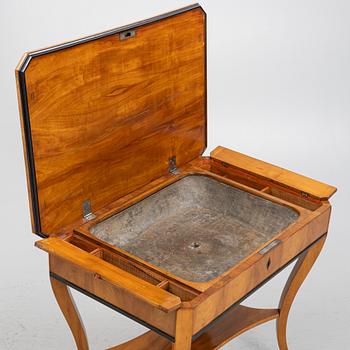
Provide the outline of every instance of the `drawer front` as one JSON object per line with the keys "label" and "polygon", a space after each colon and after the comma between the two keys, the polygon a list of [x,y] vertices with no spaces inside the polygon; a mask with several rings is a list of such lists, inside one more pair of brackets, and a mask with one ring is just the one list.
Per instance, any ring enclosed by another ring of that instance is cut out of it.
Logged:
{"label": "drawer front", "polygon": [[97,275],[92,272],[86,271],[65,259],[49,254],[50,269],[50,273],[56,275],[72,284],[82,290],[96,297],[133,316],[147,325],[154,327],[170,336],[174,336],[175,332],[175,323],[176,311],[166,313],[143,301],[135,297],[126,290],[118,289],[112,284],[102,279]]}

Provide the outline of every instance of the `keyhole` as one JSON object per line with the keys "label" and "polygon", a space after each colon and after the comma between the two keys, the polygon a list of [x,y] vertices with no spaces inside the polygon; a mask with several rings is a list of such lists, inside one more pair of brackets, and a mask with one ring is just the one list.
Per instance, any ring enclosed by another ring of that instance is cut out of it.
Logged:
{"label": "keyhole", "polygon": [[269,270],[271,263],[271,258],[269,258],[267,262],[267,266],[266,264],[267,270]]}
{"label": "keyhole", "polygon": [[119,34],[120,41],[121,40],[125,40],[130,38],[135,37],[136,33],[135,30],[128,30],[130,31],[123,32]]}

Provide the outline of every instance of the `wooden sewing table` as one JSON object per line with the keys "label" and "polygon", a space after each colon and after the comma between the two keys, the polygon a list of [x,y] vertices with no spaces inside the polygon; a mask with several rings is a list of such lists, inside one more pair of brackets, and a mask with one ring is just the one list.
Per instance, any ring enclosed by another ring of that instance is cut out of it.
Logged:
{"label": "wooden sewing table", "polygon": [[[202,156],[206,146],[206,16],[199,4],[191,6],[144,21],[82,39],[25,54],[16,71],[33,231],[44,238],[35,245],[49,253],[50,279],[56,299],[69,325],[79,350],[88,350],[88,343],[80,317],[67,287],[71,287],[149,328],[150,332],[109,350],[216,350],[246,330],[271,320],[276,320],[278,342],[281,350],[287,350],[286,327],[289,310],[297,292],[319,254],[326,239],[331,209],[328,199],[337,190],[333,187],[219,146],[207,157]],[[296,263],[284,289],[278,308],[270,309],[255,309],[241,305],[242,301],[297,258]]]}

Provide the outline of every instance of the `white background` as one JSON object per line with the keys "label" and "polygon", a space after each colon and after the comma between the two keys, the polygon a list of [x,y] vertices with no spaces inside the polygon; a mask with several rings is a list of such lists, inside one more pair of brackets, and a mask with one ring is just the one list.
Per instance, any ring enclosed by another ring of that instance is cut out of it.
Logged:
{"label": "white background", "polygon": [[[201,1],[208,15],[208,151],[220,144],[336,186],[339,190],[332,200],[334,205],[328,241],[317,263],[301,290],[291,311],[288,333],[290,350],[347,350],[350,345],[350,288],[348,208],[346,204],[349,197],[350,113],[350,2],[346,0],[268,0],[216,1]],[[37,237],[31,234],[20,129],[15,87],[14,68],[24,52],[120,26],[186,5],[187,1],[164,0],[150,1],[26,1],[13,0],[0,3],[0,132],[1,172],[0,193],[1,237],[0,270],[0,349],[74,349],[73,340],[55,302],[48,282],[47,255],[32,246]],[[88,332],[91,349],[102,349],[127,339],[143,331],[141,327],[84,296],[74,293]],[[259,349],[266,350],[277,349],[274,323],[270,322],[247,333],[227,345],[223,349],[250,350]],[[275,306],[287,274],[283,273],[251,298],[251,305]]]}

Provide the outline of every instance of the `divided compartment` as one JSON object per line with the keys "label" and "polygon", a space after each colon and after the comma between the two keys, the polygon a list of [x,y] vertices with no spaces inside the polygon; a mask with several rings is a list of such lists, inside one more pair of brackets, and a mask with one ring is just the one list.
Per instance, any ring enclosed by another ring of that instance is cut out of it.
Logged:
{"label": "divided compartment", "polygon": [[79,248],[85,251],[86,252],[90,253],[96,249],[96,245],[85,240],[77,236],[73,235],[66,239],[66,241],[78,248]]}
{"label": "divided compartment", "polygon": [[101,248],[94,244],[77,236],[73,235],[66,239],[66,241],[78,248],[98,257],[103,260],[147,282],[165,290],[174,295],[178,296],[183,301],[189,301],[195,298],[199,293],[175,282],[169,280],[165,277],[155,272],[140,264],[130,261],[117,253],[113,253]]}
{"label": "divided compartment", "polygon": [[172,294],[177,296],[183,301],[189,301],[195,298],[199,294],[194,291],[169,280],[162,276],[140,265],[138,265],[115,253],[112,253],[102,248],[97,248],[90,253],[117,267],[127,272],[152,284],[167,291]]}
{"label": "divided compartment", "polygon": [[289,192],[285,191],[283,191],[277,187],[273,187],[267,186],[261,191],[263,192],[291,203],[312,211],[313,211],[320,207],[321,203],[318,201],[312,201],[302,197],[303,196],[298,196]]}
{"label": "divided compartment", "polygon": [[129,273],[150,283],[154,285],[157,285],[165,279],[163,277],[147,269],[140,265],[139,266],[123,257],[117,254],[110,253],[110,252],[99,247],[90,253],[109,263]]}
{"label": "divided compartment", "polygon": [[159,287],[177,296],[182,300],[180,301],[190,301],[194,299],[198,294],[195,292],[176,283],[172,281],[166,280],[164,280],[158,284],[158,288]]}
{"label": "divided compartment", "polygon": [[235,182],[257,190],[301,207],[305,209],[313,211],[320,207],[323,204],[318,200],[308,196],[303,196],[303,193],[298,193],[290,189],[285,188],[266,179],[260,178],[252,174],[247,173],[233,167],[227,163],[216,161],[212,161],[210,165],[210,172],[224,178],[231,180]]}

